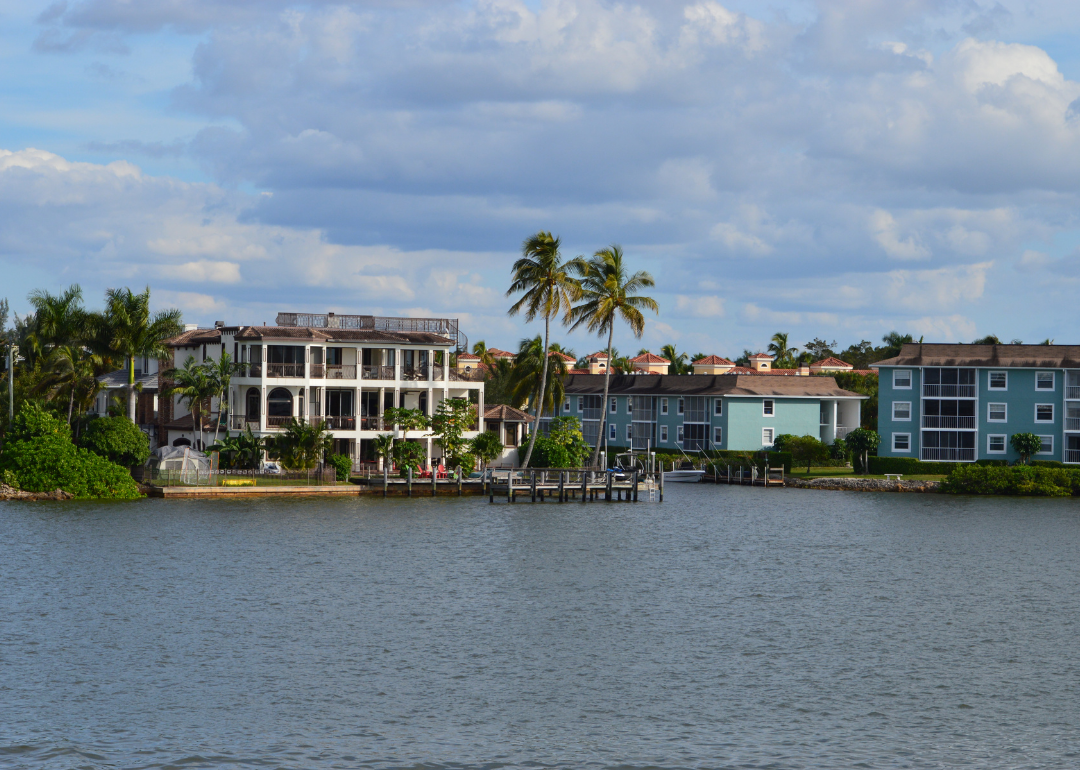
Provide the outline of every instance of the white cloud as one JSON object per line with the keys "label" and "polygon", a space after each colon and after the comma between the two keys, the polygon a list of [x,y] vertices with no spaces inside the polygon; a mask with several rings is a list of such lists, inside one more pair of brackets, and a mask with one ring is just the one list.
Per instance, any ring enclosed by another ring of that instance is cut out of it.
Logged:
{"label": "white cloud", "polygon": [[164,277],[185,282],[200,283],[216,283],[231,284],[240,282],[241,277],[239,264],[230,262],[216,262],[204,260],[176,265],[162,265],[158,272]]}
{"label": "white cloud", "polygon": [[723,317],[725,313],[724,306],[724,300],[718,296],[698,296],[676,295],[676,310],[681,314],[696,318]]}
{"label": "white cloud", "polygon": [[894,217],[886,211],[879,209],[870,216],[869,226],[874,238],[888,256],[896,259],[907,260],[918,260],[927,259],[931,256],[930,251],[920,244],[913,234],[902,238],[900,227]]}

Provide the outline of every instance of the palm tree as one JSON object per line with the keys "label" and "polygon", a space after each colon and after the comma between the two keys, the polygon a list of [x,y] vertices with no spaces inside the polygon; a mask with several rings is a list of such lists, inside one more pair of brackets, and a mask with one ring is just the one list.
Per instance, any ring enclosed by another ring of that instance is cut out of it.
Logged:
{"label": "palm tree", "polygon": [[799,352],[798,347],[788,347],[788,333],[777,333],[773,335],[767,348],[768,352],[773,354],[776,360],[773,367],[780,368],[781,363],[787,363],[789,358],[793,358],[797,356]]}
{"label": "palm tree", "polygon": [[61,344],[52,348],[45,360],[47,368],[45,375],[34,387],[34,391],[44,393],[52,400],[66,390],[69,396],[69,402],[67,422],[70,427],[76,400],[76,393],[80,394],[80,407],[88,394],[91,400],[104,387],[96,378],[97,369],[102,365],[101,358],[78,344]]}
{"label": "palm tree", "polygon": [[598,250],[588,262],[580,261],[574,266],[580,271],[582,303],[572,310],[573,323],[571,330],[584,324],[589,331],[599,334],[607,333],[607,351],[609,366],[605,368],[605,374],[599,431],[591,462],[594,466],[598,462],[601,442],[605,428],[610,372],[617,364],[626,365],[625,360],[617,362],[613,354],[613,329],[616,318],[626,321],[636,338],[640,339],[644,330],[643,308],[658,313],[658,304],[653,298],[636,294],[643,288],[656,286],[654,280],[648,272],[642,271],[629,275],[624,263],[624,255],[620,246],[612,244],[609,248]]}
{"label": "palm tree", "polygon": [[671,364],[671,373],[678,375],[685,374],[689,368],[687,361],[688,355],[685,353],[678,353],[674,342],[663,346],[661,350],[661,356],[668,359]]}
{"label": "palm tree", "polygon": [[[221,358],[216,361],[210,360],[204,362],[208,376],[215,388],[219,406],[217,418],[214,423],[214,443],[217,443],[219,427],[223,416],[227,419],[226,400],[231,384],[231,375],[237,371],[237,366],[233,362],[229,353],[223,352]],[[226,436],[229,433],[227,424]]]}
{"label": "palm tree", "polygon": [[[200,448],[204,447],[203,438],[203,404],[216,394],[216,385],[211,379],[206,367],[196,362],[194,356],[188,356],[182,369],[169,369],[162,375],[173,380],[173,384],[166,389],[165,395],[179,394],[182,401],[186,401],[196,429]],[[133,403],[129,398],[129,407]]]}
{"label": "palm tree", "polygon": [[29,301],[35,310],[33,328],[28,338],[33,356],[44,356],[55,347],[75,343],[81,340],[85,330],[87,315],[82,305],[82,291],[80,286],[72,285],[58,295],[53,295],[43,290],[35,290],[29,296]]}
{"label": "palm tree", "polygon": [[[522,339],[513,366],[513,382],[510,393],[512,402],[520,404],[526,402],[535,407],[538,418],[545,411],[554,412],[554,406],[562,401],[565,394],[563,380],[567,372],[566,362],[558,356],[547,356],[550,360],[546,368],[543,359],[543,344],[541,338],[538,334],[535,338]],[[543,392],[543,403],[539,402]]]}
{"label": "palm tree", "polygon": [[124,357],[128,375],[128,417],[135,422],[135,359],[140,358],[164,359],[169,355],[170,349],[164,344],[167,339],[183,332],[181,310],[173,309],[150,314],[150,290],[148,286],[145,291],[134,295],[130,289],[107,289],[106,294],[106,308],[104,316],[108,325],[110,346],[115,353]]}
{"label": "palm tree", "polygon": [[[550,322],[553,317],[562,315],[565,324],[571,320],[572,303],[580,297],[581,285],[572,273],[579,272],[580,257],[563,263],[560,250],[561,240],[547,232],[542,231],[527,239],[522,246],[522,257],[514,263],[512,280],[506,296],[521,292],[525,293],[507,312],[513,317],[523,310],[527,321],[531,322],[539,315],[544,318],[543,370],[540,380],[540,390],[537,400],[536,419],[540,417],[539,409],[544,400],[549,360]],[[522,467],[527,467],[533,451],[538,431],[533,429]]]}
{"label": "palm tree", "polygon": [[489,351],[484,340],[479,340],[472,346],[472,353],[478,356],[481,364],[489,368],[494,366],[495,362],[493,355]]}
{"label": "palm tree", "polygon": [[302,418],[293,418],[284,427],[283,433],[265,438],[265,446],[272,459],[279,459],[286,469],[309,470],[316,468],[326,454],[332,451],[333,435],[327,432],[325,420],[314,423],[308,423]]}
{"label": "palm tree", "polygon": [[218,451],[223,460],[226,467],[231,468],[254,470],[258,468],[264,446],[262,440],[253,434],[249,424],[245,430],[234,436],[227,435],[221,442],[217,442],[209,447],[208,451]]}

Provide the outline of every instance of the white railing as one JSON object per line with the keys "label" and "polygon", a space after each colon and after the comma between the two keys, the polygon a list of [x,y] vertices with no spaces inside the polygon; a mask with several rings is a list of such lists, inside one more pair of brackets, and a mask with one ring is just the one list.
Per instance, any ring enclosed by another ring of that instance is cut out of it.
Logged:
{"label": "white railing", "polygon": [[923,389],[923,396],[932,398],[939,397],[974,398],[976,395],[976,385],[936,384],[924,384]]}
{"label": "white railing", "polygon": [[835,432],[835,437],[843,439],[852,431],[856,429],[855,427],[847,426],[837,426]]}
{"label": "white railing", "polygon": [[1080,431],[1080,418],[1074,417],[1065,417],[1065,431]]}
{"label": "white railing", "polygon": [[1080,463],[1080,450],[1074,449],[1066,449],[1064,452],[1064,463]]}
{"label": "white railing", "polygon": [[925,461],[975,461],[975,448],[929,448],[923,447],[921,454],[921,459]]}
{"label": "white railing", "polygon": [[1066,399],[1080,399],[1080,386],[1066,386]]}
{"label": "white railing", "polygon": [[976,418],[971,416],[929,415],[924,415],[922,419],[922,428],[933,428],[974,429],[976,426],[975,422]]}

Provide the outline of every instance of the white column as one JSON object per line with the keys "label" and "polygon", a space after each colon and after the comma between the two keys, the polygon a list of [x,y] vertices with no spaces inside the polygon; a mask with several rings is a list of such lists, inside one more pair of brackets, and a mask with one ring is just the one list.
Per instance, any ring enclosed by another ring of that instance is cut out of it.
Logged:
{"label": "white column", "polygon": [[484,390],[482,386],[478,390],[478,431],[482,433],[485,431],[484,409]]}
{"label": "white column", "polygon": [[443,379],[444,383],[449,383],[450,359],[450,350],[446,348],[443,352]]}
{"label": "white column", "polygon": [[268,408],[266,386],[260,386],[260,420],[259,429],[262,434],[267,430],[267,414]]}
{"label": "white column", "polygon": [[[395,348],[394,380],[398,383],[401,379],[402,355],[402,348]],[[397,404],[395,401],[395,407]]]}

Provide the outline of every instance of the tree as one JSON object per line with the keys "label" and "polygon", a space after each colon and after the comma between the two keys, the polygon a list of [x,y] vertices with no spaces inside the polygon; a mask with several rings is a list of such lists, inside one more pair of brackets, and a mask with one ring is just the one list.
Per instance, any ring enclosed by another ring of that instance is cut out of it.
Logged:
{"label": "tree", "polygon": [[743,353],[735,360],[735,364],[740,367],[750,367],[750,357],[755,352],[748,349],[744,349]]}
{"label": "tree", "polygon": [[542,392],[544,397],[543,403],[539,405],[537,415],[541,414],[545,411],[553,412],[556,404],[561,403],[564,396],[564,378],[567,372],[566,362],[559,357],[548,356],[549,362],[543,360],[543,344],[539,335],[534,338],[521,340],[518,352],[514,360],[511,393],[513,405],[516,406],[527,401],[536,408]]}
{"label": "tree", "polygon": [[102,365],[101,357],[92,353],[79,343],[66,343],[53,346],[43,360],[45,371],[44,375],[34,387],[34,392],[46,394],[52,400],[66,390],[68,394],[67,422],[70,426],[78,393],[80,407],[87,398],[91,401],[104,386],[97,381],[96,372]]}
{"label": "tree", "polygon": [[449,398],[441,400],[431,421],[433,431],[451,468],[462,464],[462,458],[467,452],[468,441],[463,438],[463,432],[471,426],[475,414],[473,405],[466,398]]}
{"label": "tree", "polygon": [[659,313],[659,306],[653,298],[638,294],[642,289],[656,286],[649,272],[641,271],[629,274],[625,264],[624,255],[620,246],[614,244],[606,249],[598,250],[588,262],[580,260],[573,265],[580,277],[580,304],[571,309],[572,330],[584,325],[590,332],[600,335],[607,334],[608,365],[605,369],[601,414],[597,439],[590,465],[597,465],[605,428],[611,369],[629,365],[625,360],[616,360],[613,344],[613,331],[616,320],[623,320],[637,339],[643,336],[645,321],[642,309]]}
{"label": "tree", "polygon": [[399,467],[413,466],[418,468],[425,453],[422,445],[417,442],[409,442],[408,437],[409,432],[423,430],[430,426],[430,419],[422,410],[392,407],[384,410],[384,420],[389,424],[396,425],[402,432],[402,440],[394,442],[391,449],[392,454]]}
{"label": "tree", "polygon": [[791,452],[794,464],[801,465],[806,464],[808,474],[813,463],[829,459],[829,447],[817,438],[810,435],[803,436],[790,436],[784,445],[784,451]]}
{"label": "tree", "polygon": [[218,361],[210,360],[203,362],[207,370],[207,375],[218,399],[218,416],[214,423],[214,436],[213,443],[217,443],[219,429],[223,417],[227,418],[226,401],[231,384],[231,376],[238,370],[238,366],[232,362],[231,355],[224,351]]}
{"label": "tree", "polygon": [[136,424],[124,417],[104,417],[90,420],[79,441],[79,445],[112,462],[124,467],[139,466],[146,462],[150,453],[149,438]]}
{"label": "tree", "polygon": [[866,395],[870,397],[862,404],[860,412],[861,426],[870,429],[877,425],[879,408],[878,401],[879,377],[876,373],[861,374],[854,372],[840,371],[842,372],[832,372],[825,376],[832,376],[840,388]]}
{"label": "tree", "polygon": [[224,467],[232,469],[244,469],[251,470],[258,469],[264,449],[263,441],[253,433],[249,423],[243,431],[235,436],[227,435],[220,441],[209,447],[209,451],[217,451]]}
{"label": "tree", "polygon": [[830,342],[815,337],[812,341],[805,344],[804,349],[812,355],[814,360],[820,360],[835,356],[834,351],[838,343],[835,340]]}
{"label": "tree", "polygon": [[775,356],[774,368],[788,368],[784,365],[788,364],[798,355],[799,351],[797,347],[789,347],[788,340],[789,334],[777,332],[773,335],[767,348],[768,352]]}
{"label": "tree", "polygon": [[382,459],[384,463],[384,467],[388,467],[393,454],[394,437],[392,433],[387,433],[378,435],[372,440],[372,446],[376,457]]}
{"label": "tree", "polygon": [[[565,323],[571,320],[572,303],[581,296],[581,283],[572,275],[579,270],[580,259],[563,262],[560,250],[561,240],[547,232],[542,231],[524,241],[522,248],[522,257],[514,263],[511,285],[507,292],[507,297],[522,291],[523,295],[509,310],[509,315],[514,316],[524,311],[526,321],[530,322],[538,316],[544,317],[543,371],[541,375],[536,415],[539,420],[544,397],[550,358],[547,354],[550,337],[550,320],[562,314]],[[533,431],[523,464],[527,468],[535,443],[537,432]]]}
{"label": "tree", "polygon": [[876,450],[880,443],[880,435],[875,431],[862,428],[858,428],[846,434],[845,443],[857,456],[861,458],[861,472],[865,474],[868,470],[868,455],[870,451]]}
{"label": "tree", "polygon": [[143,292],[135,295],[130,289],[107,289],[106,294],[106,309],[103,317],[107,326],[110,349],[124,357],[128,374],[128,416],[134,423],[136,402],[135,377],[135,359],[140,358],[165,359],[171,351],[165,344],[166,340],[183,332],[181,311],[173,309],[152,314],[150,310],[150,287]]}
{"label": "tree", "polygon": [[1004,344],[998,336],[990,334],[977,339],[972,342],[972,344],[989,345],[999,345]]}
{"label": "tree", "polygon": [[272,459],[279,460],[286,469],[309,470],[316,468],[328,453],[332,451],[333,435],[327,431],[325,422],[309,423],[302,418],[292,418],[284,427],[282,433],[264,439],[266,450]]}
{"label": "tree", "polygon": [[478,356],[481,364],[490,368],[495,365],[495,360],[493,356],[489,351],[484,340],[479,340],[472,346],[472,353]]}
{"label": "tree", "polygon": [[1021,457],[1021,464],[1026,465],[1030,456],[1041,451],[1042,442],[1039,436],[1029,432],[1013,434],[1010,439],[1010,443],[1013,448]]}
{"label": "tree", "polygon": [[680,375],[688,373],[690,369],[690,365],[687,360],[689,356],[685,353],[678,353],[675,343],[670,343],[663,346],[661,350],[660,356],[669,360],[670,364],[669,372],[676,375]]}
{"label": "tree", "polygon": [[[188,409],[192,416],[200,447],[205,446],[203,439],[203,429],[204,405],[216,392],[216,385],[211,379],[206,367],[196,362],[194,356],[188,356],[182,369],[167,369],[162,375],[173,379],[172,384],[165,389],[165,396],[178,395],[188,404]],[[133,405],[133,401],[129,400],[129,406]]]}
{"label": "tree", "polygon": [[515,368],[512,362],[504,358],[500,358],[491,366],[487,368],[484,389],[485,403],[492,405],[497,404],[508,404],[516,408],[520,407],[524,399],[519,400],[514,397]]}
{"label": "tree", "polygon": [[491,431],[486,431],[479,434],[469,442],[469,451],[478,458],[485,467],[500,456],[503,450],[503,444],[498,434]]}
{"label": "tree", "polygon": [[[893,331],[883,336],[882,341],[885,347],[876,351],[877,355],[882,359],[894,357],[900,354],[903,344],[912,343],[915,341],[910,333],[901,335],[898,331]],[[854,368],[867,368],[863,364]],[[854,363],[846,358],[843,360]],[[921,342],[922,338],[918,341]]]}
{"label": "tree", "polygon": [[82,304],[82,289],[77,285],[72,285],[58,295],[54,295],[42,290],[35,290],[29,296],[29,301],[35,310],[32,330],[27,341],[30,343],[28,352],[36,356],[45,356],[56,346],[78,344],[84,335],[87,319],[87,315]]}

